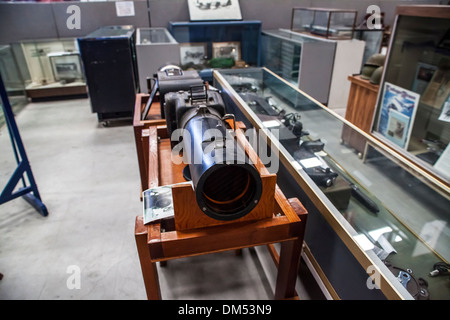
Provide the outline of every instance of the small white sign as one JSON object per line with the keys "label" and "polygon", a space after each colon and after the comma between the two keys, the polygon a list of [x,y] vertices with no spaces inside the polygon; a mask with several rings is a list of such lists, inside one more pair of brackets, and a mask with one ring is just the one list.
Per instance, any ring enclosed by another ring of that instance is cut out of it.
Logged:
{"label": "small white sign", "polygon": [[115,3],[116,7],[116,13],[118,17],[129,16],[135,16],[134,2],[132,1],[118,1]]}
{"label": "small white sign", "polygon": [[300,162],[304,168],[308,168],[317,167],[322,165],[322,162],[316,157],[311,157],[313,158],[308,158],[300,160]]}
{"label": "small white sign", "polygon": [[269,121],[265,121],[264,120],[263,125],[268,128],[276,127],[280,126],[280,122],[277,120],[267,120]]}

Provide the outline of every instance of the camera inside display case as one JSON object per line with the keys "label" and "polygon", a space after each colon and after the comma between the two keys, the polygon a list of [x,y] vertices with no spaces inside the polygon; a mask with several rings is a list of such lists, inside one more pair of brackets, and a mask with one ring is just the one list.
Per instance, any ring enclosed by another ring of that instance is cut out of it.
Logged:
{"label": "camera inside display case", "polygon": [[448,8],[438,9],[441,14],[447,10],[447,17],[442,15],[434,17],[406,15],[399,14],[396,25],[393,31],[393,40],[386,61],[383,80],[380,87],[375,118],[373,124],[373,134],[381,139],[406,156],[412,159],[431,172],[448,183],[450,179],[450,148],[448,147],[450,139],[450,13]]}
{"label": "camera inside display case", "polygon": [[[324,106],[311,99],[291,84],[266,68],[251,68],[243,70],[222,70],[215,72],[215,85],[229,96],[229,112],[235,112],[237,119],[266,132],[272,152],[277,149],[280,160],[277,183],[305,203],[312,202],[317,209],[307,208],[308,211],[319,210],[327,221],[341,221],[331,225],[340,237],[351,236],[347,243],[356,242],[358,249],[349,247],[355,256],[361,256],[362,250],[368,259],[368,265],[374,265],[381,270],[390,283],[382,288],[388,297],[392,293],[386,288],[390,286],[404,299],[449,299],[448,282],[447,277],[433,277],[429,274],[437,264],[446,264],[450,257],[449,242],[449,217],[444,214],[447,210],[450,196],[448,190],[439,190],[423,176],[412,174],[413,168],[403,166],[397,157],[375,139],[344,120]],[[366,149],[363,157],[341,137],[344,127],[365,141]],[[306,242],[327,245],[322,238],[321,224],[316,225],[309,219]],[[273,163],[267,163],[269,171],[273,169]],[[296,188],[301,188],[302,192],[295,193]]]}
{"label": "camera inside display case", "polygon": [[52,40],[26,41],[21,43],[23,53],[28,69],[29,75],[29,79],[25,79],[27,95],[32,98],[40,98],[70,95],[83,95],[87,93],[85,81],[78,49],[75,39],[68,39],[64,40]]}
{"label": "camera inside display case", "polygon": [[356,10],[331,9],[319,8],[293,8],[292,11],[291,30],[297,32],[308,33],[317,36],[322,36],[331,39],[352,39],[354,31],[357,14]]}

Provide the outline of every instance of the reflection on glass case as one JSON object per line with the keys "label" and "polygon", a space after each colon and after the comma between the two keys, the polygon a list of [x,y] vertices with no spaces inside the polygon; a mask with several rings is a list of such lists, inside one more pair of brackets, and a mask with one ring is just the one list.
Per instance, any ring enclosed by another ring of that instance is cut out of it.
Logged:
{"label": "reflection on glass case", "polygon": [[352,39],[357,15],[357,11],[353,10],[332,9],[318,8],[293,8],[292,11],[291,30],[293,31],[307,33],[332,39]]}
{"label": "reflection on glass case", "polygon": [[407,157],[411,159],[430,171],[448,184],[450,180],[450,148],[448,147],[450,138],[450,9],[446,7],[436,7],[417,9],[414,14],[410,11],[403,11],[409,7],[399,7],[398,18],[393,29],[391,45],[386,60],[383,77],[380,87],[375,116],[373,123],[373,134],[381,139]]}
{"label": "reflection on glass case", "polygon": [[[272,163],[267,163],[268,169],[277,172],[277,183],[289,197],[297,196],[309,212],[305,241],[316,261],[321,261],[327,280],[342,299],[380,298],[376,290],[372,290],[366,286],[367,275],[358,286],[354,282],[357,274],[348,275],[353,260],[340,257],[339,263],[329,258],[339,252],[336,247],[339,240],[351,252],[365,272],[374,267],[380,272],[378,286],[386,299],[450,299],[448,287],[448,273],[441,276],[434,276],[429,272],[448,265],[450,257],[450,217],[448,213],[450,194],[449,189],[438,188],[411,163],[405,163],[399,156],[377,140],[328,109],[310,98],[291,84],[266,68],[252,68],[243,70],[228,70],[214,71],[215,85],[225,93],[229,113],[235,113],[237,120],[244,121],[248,127],[254,127],[265,133],[272,152],[278,152],[280,162],[278,168]],[[344,128],[365,141],[366,147],[362,156],[341,137]],[[329,226],[336,232],[334,236],[329,235]]]}
{"label": "reflection on glass case", "polygon": [[31,77],[25,81],[27,94],[30,98],[40,98],[71,95],[87,95],[86,84],[81,66],[78,47],[75,39],[64,39],[60,40],[49,40],[25,41],[21,43],[23,54]]}
{"label": "reflection on glass case", "polygon": [[[21,74],[15,55],[14,57],[13,49],[11,45],[0,45],[0,74],[10,103],[14,113],[18,113],[27,103],[27,100],[25,94],[25,88],[23,79],[23,75]],[[0,108],[0,129],[5,125],[6,121],[2,108]]]}

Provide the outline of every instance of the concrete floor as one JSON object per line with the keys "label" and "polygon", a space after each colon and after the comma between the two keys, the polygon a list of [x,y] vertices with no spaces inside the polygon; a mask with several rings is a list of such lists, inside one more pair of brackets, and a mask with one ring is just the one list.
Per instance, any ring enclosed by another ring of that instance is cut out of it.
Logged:
{"label": "concrete floor", "polygon": [[[143,212],[139,196],[139,175],[132,126],[126,123],[105,128],[98,124],[97,115],[91,113],[88,98],[50,102],[30,103],[17,115],[16,119],[41,196],[50,214],[45,218],[21,198],[10,201],[0,206],[0,272],[4,276],[0,283],[0,299],[146,299],[145,291],[134,239],[134,219]],[[160,268],[160,279],[163,298],[170,299],[272,299],[275,269],[269,258],[265,248],[245,249],[242,256],[235,256],[232,251],[205,256],[170,261],[166,267]],[[16,166],[7,129],[3,126],[0,130],[0,191],[4,187]],[[296,285],[301,299],[324,299],[310,274],[305,270]]]}

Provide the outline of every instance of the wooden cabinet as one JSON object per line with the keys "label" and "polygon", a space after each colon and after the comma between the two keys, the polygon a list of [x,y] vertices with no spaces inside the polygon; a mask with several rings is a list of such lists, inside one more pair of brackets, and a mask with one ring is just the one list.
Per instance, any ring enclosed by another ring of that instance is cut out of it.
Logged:
{"label": "wooden cabinet", "polygon": [[[345,118],[347,120],[369,134],[370,133],[376,104],[379,87],[379,85],[375,85],[357,75],[358,76],[349,76],[348,79],[351,83]],[[349,144],[361,153],[364,151],[365,143],[365,138],[355,131],[345,126],[343,127],[342,138],[344,142]]]}

